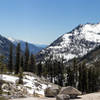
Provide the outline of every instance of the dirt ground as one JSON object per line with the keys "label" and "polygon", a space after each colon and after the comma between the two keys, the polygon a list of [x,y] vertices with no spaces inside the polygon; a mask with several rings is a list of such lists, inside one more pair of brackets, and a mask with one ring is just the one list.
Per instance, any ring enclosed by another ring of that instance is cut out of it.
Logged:
{"label": "dirt ground", "polygon": [[[100,92],[99,93],[91,93],[91,94],[82,95],[82,96],[80,96],[80,98],[77,99],[74,99],[74,100],[100,100]],[[72,99],[73,100],[73,99]]]}
{"label": "dirt ground", "polygon": [[[100,100],[100,92],[98,93],[93,93],[85,95],[80,96],[78,99],[70,99],[73,100]],[[16,99],[11,99],[14,100],[57,100],[54,98],[40,98],[28,97],[30,98],[26,98]]]}
{"label": "dirt ground", "polygon": [[31,97],[27,98],[22,98],[18,99],[20,98],[16,99],[10,99],[13,100],[57,100],[54,98],[40,98]]}

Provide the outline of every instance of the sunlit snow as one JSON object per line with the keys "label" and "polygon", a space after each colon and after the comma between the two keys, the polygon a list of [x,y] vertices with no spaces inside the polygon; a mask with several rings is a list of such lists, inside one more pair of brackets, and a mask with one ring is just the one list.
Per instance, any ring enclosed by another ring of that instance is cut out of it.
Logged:
{"label": "sunlit snow", "polygon": [[91,50],[93,49],[100,44],[100,23],[96,24],[89,24],[81,25],[75,28],[75,29],[70,32],[63,35],[54,42],[54,45],[49,46],[47,49],[43,50],[44,51],[40,53],[45,55],[45,53],[47,54],[48,52],[48,56],[52,54],[54,58],[54,56],[59,56],[60,58],[62,57],[66,59],[67,60],[71,59],[75,57],[82,56],[86,54]]}

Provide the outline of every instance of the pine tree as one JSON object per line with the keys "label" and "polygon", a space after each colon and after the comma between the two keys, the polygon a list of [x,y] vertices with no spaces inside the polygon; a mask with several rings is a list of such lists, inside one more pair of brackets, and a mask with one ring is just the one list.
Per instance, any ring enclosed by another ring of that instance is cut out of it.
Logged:
{"label": "pine tree", "polygon": [[22,55],[21,57],[21,61],[20,65],[22,68],[23,71],[24,63],[24,59]]}
{"label": "pine tree", "polygon": [[100,62],[96,61],[94,64],[93,71],[94,75],[93,73],[94,77],[93,75],[93,81],[94,91],[92,92],[97,92],[99,88],[100,80],[99,76],[100,78],[100,69],[99,65],[100,67]]}
{"label": "pine tree", "polygon": [[43,78],[44,76],[46,80],[47,78],[47,72],[48,74],[47,69],[46,65],[47,65],[45,60],[44,63],[42,67],[42,69],[43,73],[42,71]]}
{"label": "pine tree", "polygon": [[95,65],[96,70],[95,68],[95,78],[94,76],[95,80],[95,84],[94,82],[95,90],[96,93],[99,89],[100,79],[99,80],[100,74],[100,69],[98,67],[97,69]]}
{"label": "pine tree", "polygon": [[54,65],[53,67],[53,62],[52,57],[53,59],[52,54],[47,61],[47,68],[48,76],[50,80],[50,82],[53,82],[53,77],[54,69],[53,71]]}
{"label": "pine tree", "polygon": [[51,62],[49,72],[50,78],[50,82],[53,82],[53,64],[51,60]]}
{"label": "pine tree", "polygon": [[28,71],[28,66],[29,56],[29,52],[28,43],[26,43],[25,56],[24,69],[24,71]]}
{"label": "pine tree", "polygon": [[48,72],[47,71],[46,62],[45,62],[42,67],[42,73],[43,77],[45,77],[46,80],[47,78]]}
{"label": "pine tree", "polygon": [[3,72],[5,75],[8,71],[8,67],[5,63],[3,66]]}
{"label": "pine tree", "polygon": [[56,80],[58,73],[58,64],[57,60],[54,60],[53,63],[53,73],[54,83],[57,84],[57,80]]}
{"label": "pine tree", "polygon": [[69,85],[77,88],[78,86],[78,74],[79,72],[76,58],[74,58],[73,61],[72,65],[71,65],[67,68],[67,72],[68,76],[67,74],[67,79],[68,83],[67,81],[68,85]]}
{"label": "pine tree", "polygon": [[48,65],[46,65],[48,74],[47,77],[51,78],[50,77],[50,75],[51,71],[50,73],[51,68],[50,70],[51,65],[51,61],[52,60],[48,59],[46,64]]}
{"label": "pine tree", "polygon": [[73,62],[73,66],[71,67],[73,67],[74,79],[74,87],[76,87],[77,89],[78,85],[77,82],[78,84],[78,67],[76,58],[74,58]]}
{"label": "pine tree", "polygon": [[0,72],[0,95],[2,95],[2,83],[3,85],[2,78],[2,74]]}
{"label": "pine tree", "polygon": [[83,72],[82,71],[82,65],[80,63],[79,68],[79,81],[78,88],[81,92],[82,90],[82,76]]}
{"label": "pine tree", "polygon": [[13,45],[11,43],[9,53],[8,66],[9,71],[12,73],[13,69]]}
{"label": "pine tree", "polygon": [[97,90],[95,89],[97,84],[96,83],[97,78],[96,75],[96,68],[93,68],[92,71],[92,92],[95,92]]}
{"label": "pine tree", "polygon": [[56,82],[57,70],[58,70],[57,67],[58,69],[57,62],[55,59],[53,62],[53,77],[55,85],[57,82]]}
{"label": "pine tree", "polygon": [[27,71],[34,73],[36,73],[36,66],[35,57],[32,53],[29,60],[29,65],[28,69],[30,70]]}
{"label": "pine tree", "polygon": [[71,67],[70,65],[67,69],[67,85],[70,86],[74,86],[74,73],[72,68]]}
{"label": "pine tree", "polygon": [[82,92],[88,92],[88,70],[86,65],[84,61],[82,64],[82,71],[81,69],[82,73],[81,71],[82,75],[82,80],[81,78],[82,83],[81,81],[82,87]]}
{"label": "pine tree", "polygon": [[98,68],[97,68],[93,66],[94,67],[90,67],[88,71],[88,82],[89,88],[89,92],[96,92],[97,90],[97,88],[99,80]]}
{"label": "pine tree", "polygon": [[42,75],[42,65],[41,60],[37,66],[37,74],[40,78]]}
{"label": "pine tree", "polygon": [[61,77],[61,86],[66,85],[64,84],[65,80],[65,75],[64,77],[65,73],[65,66],[63,61],[65,60],[62,58],[61,63],[61,73],[60,71]]}
{"label": "pine tree", "polygon": [[0,95],[2,95],[2,83],[3,85],[2,77],[4,65],[4,56],[0,56]]}
{"label": "pine tree", "polygon": [[58,84],[61,86],[63,86],[64,78],[64,66],[62,61],[58,62],[57,66],[58,64]]}
{"label": "pine tree", "polygon": [[88,92],[92,92],[92,69],[91,66],[88,70]]}
{"label": "pine tree", "polygon": [[23,71],[21,66],[20,68],[19,75],[19,79],[18,84],[23,84]]}
{"label": "pine tree", "polygon": [[19,42],[16,48],[16,59],[15,70],[15,74],[18,74],[19,73],[20,63],[20,44]]}

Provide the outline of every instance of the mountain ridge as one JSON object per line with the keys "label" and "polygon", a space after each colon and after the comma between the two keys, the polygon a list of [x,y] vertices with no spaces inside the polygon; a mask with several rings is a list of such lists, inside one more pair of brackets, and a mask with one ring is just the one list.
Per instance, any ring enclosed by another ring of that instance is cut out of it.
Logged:
{"label": "mountain ridge", "polygon": [[88,24],[83,24],[83,25],[81,24],[76,27],[71,31],[67,33],[64,34],[57,39],[52,43],[47,48],[42,50],[37,56],[38,57],[36,58],[41,57],[40,59],[44,59],[44,60],[48,59],[50,55],[52,55],[54,60],[56,58],[54,57],[62,58],[62,56],[65,60],[69,60],[74,58],[75,57],[80,57],[85,55],[99,45],[100,45],[100,23],[94,24],[90,24],[90,23]]}
{"label": "mountain ridge", "polygon": [[8,61],[9,51],[10,46],[12,43],[13,48],[13,57],[15,57],[16,52],[15,54],[16,48],[15,44],[14,46],[11,41],[10,41],[6,38],[0,34],[0,55],[4,56],[6,61]]}
{"label": "mountain ridge", "polygon": [[44,48],[47,46],[45,45],[41,46],[43,45],[38,45],[31,43],[27,42],[28,41],[19,40],[9,37],[6,38],[11,41],[16,47],[19,42],[21,45],[21,46],[22,51],[26,51],[25,50],[26,45],[25,47],[26,41],[28,44],[28,45],[30,53],[35,54],[36,54]]}

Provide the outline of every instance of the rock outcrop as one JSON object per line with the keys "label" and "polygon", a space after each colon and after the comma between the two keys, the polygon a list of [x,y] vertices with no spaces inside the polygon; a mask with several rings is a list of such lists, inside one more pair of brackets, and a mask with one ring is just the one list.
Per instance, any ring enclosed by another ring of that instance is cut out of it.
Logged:
{"label": "rock outcrop", "polygon": [[69,100],[70,98],[70,96],[65,94],[59,94],[58,96],[57,94],[56,100]]}
{"label": "rock outcrop", "polygon": [[60,86],[56,85],[53,85],[52,83],[51,87],[48,87],[45,91],[45,96],[48,97],[55,97],[59,94],[60,90]]}
{"label": "rock outcrop", "polygon": [[7,95],[9,95],[9,98],[18,98],[27,96],[27,89],[22,85],[17,85],[9,83],[6,83],[2,85],[3,92]]}
{"label": "rock outcrop", "polygon": [[62,87],[62,88],[59,94],[65,94],[70,96],[70,98],[73,98],[77,97],[77,96],[82,94],[80,91],[75,88],[71,86],[67,86],[69,87]]}
{"label": "rock outcrop", "polygon": [[40,78],[38,76],[28,72],[24,72],[23,75],[23,82],[22,86],[21,84],[18,84],[19,78],[17,76],[5,74],[2,75],[2,80],[4,81],[2,86],[4,94],[8,95],[12,97],[17,98],[25,96],[34,96],[43,97],[44,95],[44,91],[47,87],[49,83],[47,81]]}

